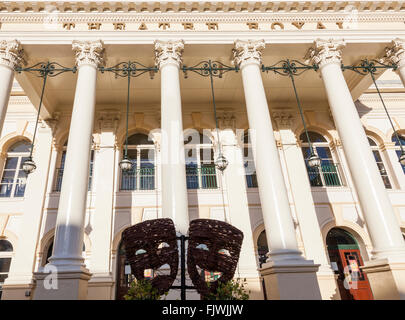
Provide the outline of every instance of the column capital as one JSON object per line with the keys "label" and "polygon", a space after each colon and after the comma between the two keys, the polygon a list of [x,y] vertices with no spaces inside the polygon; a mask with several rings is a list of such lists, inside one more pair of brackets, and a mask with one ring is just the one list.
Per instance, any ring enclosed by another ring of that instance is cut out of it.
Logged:
{"label": "column capital", "polygon": [[382,60],[389,63],[398,65],[398,68],[402,68],[405,64],[405,39],[401,39],[397,38],[393,40],[392,40],[391,44],[385,48],[385,54]]}
{"label": "column capital", "polygon": [[345,41],[342,39],[317,39],[314,42],[313,48],[312,46],[307,53],[305,58],[310,60],[310,63],[318,64],[321,68],[326,65],[332,63],[340,65],[342,61],[342,50],[345,46]]}
{"label": "column capital", "polygon": [[82,65],[91,65],[97,67],[104,64],[104,52],[103,43],[100,39],[96,41],[73,41],[72,46],[73,51],[75,51],[76,64],[79,68]]}
{"label": "column capital", "polygon": [[13,69],[21,63],[25,63],[24,58],[24,52],[20,43],[18,40],[13,40],[9,41],[3,40],[1,41],[0,42],[0,65],[3,65]]}
{"label": "column capital", "polygon": [[262,52],[265,47],[265,40],[246,40],[248,41],[240,40],[236,40],[234,43],[234,47],[232,51],[233,53],[233,64],[239,67],[243,67],[245,65],[253,63],[259,65],[262,63]]}
{"label": "column capital", "polygon": [[182,63],[182,56],[184,49],[184,40],[177,40],[163,41],[157,40],[154,42],[155,50],[155,63],[158,68],[160,68],[167,64],[176,64],[179,68]]}

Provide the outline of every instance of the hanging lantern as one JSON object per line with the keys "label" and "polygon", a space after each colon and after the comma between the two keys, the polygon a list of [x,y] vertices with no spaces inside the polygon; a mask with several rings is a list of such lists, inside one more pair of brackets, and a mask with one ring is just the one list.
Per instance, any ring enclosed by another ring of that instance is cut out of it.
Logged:
{"label": "hanging lantern", "polygon": [[133,163],[127,158],[125,158],[121,160],[119,164],[120,167],[123,172],[127,172],[132,171],[133,167]]}
{"label": "hanging lantern", "polygon": [[215,165],[218,170],[223,171],[227,168],[228,164],[228,160],[221,154],[219,154],[219,155],[215,161]]}
{"label": "hanging lantern", "polygon": [[316,154],[312,153],[311,154],[307,160],[308,161],[308,165],[312,168],[319,167],[321,166],[321,160]]}
{"label": "hanging lantern", "polygon": [[31,173],[36,170],[36,165],[34,161],[33,161],[31,157],[28,158],[28,159],[23,162],[22,166],[23,170],[27,175]]}
{"label": "hanging lantern", "polygon": [[401,165],[405,166],[405,153],[403,150],[401,154],[399,157],[399,161]]}

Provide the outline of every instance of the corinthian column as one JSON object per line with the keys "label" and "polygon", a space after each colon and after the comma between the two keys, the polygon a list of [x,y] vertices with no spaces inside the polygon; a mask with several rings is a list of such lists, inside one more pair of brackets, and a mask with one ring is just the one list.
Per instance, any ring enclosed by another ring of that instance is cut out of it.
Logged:
{"label": "corinthian column", "polygon": [[23,50],[18,40],[6,41],[4,40],[0,42],[0,133],[1,133],[7,109],[9,99],[11,91],[14,78],[14,68],[22,62]]}
{"label": "corinthian column", "polygon": [[179,77],[179,69],[182,62],[182,55],[184,48],[184,44],[182,40],[165,42],[159,41],[155,41],[155,52],[156,64],[160,71],[161,77],[161,123],[162,137],[161,150],[162,164],[161,168],[162,172],[162,216],[166,218],[171,218],[174,222],[177,230],[182,234],[186,234],[188,230],[189,218],[185,166],[184,142],[182,118],[181,99]]}
{"label": "corinthian column", "polygon": [[85,299],[87,295],[87,281],[91,277],[84,265],[82,254],[84,224],[88,186],[89,169],[91,146],[91,138],[93,129],[95,102],[97,68],[103,61],[103,46],[101,41],[87,42],[74,41],[72,46],[76,54],[76,64],[78,68],[78,75],[68,142],[65,165],[57,218],[53,253],[48,268],[53,268],[57,271],[58,289],[54,290],[50,289],[40,290],[34,298],[39,299]]}
{"label": "corinthian column", "polygon": [[[405,262],[405,245],[396,216],[380,175],[357,111],[341,69],[341,52],[345,44],[342,40],[317,40],[309,52],[312,62],[319,65],[329,104],[343,147],[363,213],[373,246],[373,260],[385,260],[376,264],[384,264],[389,269],[388,264],[394,261],[399,262],[402,267],[396,266],[396,273],[400,267],[405,272],[403,262]],[[391,299],[400,298],[405,298],[405,274],[402,273],[402,280],[392,280],[394,276],[388,276],[393,287],[388,290],[389,280],[381,287],[386,289],[382,295],[389,293]],[[369,276],[375,298],[381,298],[379,291],[382,284],[377,282],[384,281],[382,269],[374,268]]]}
{"label": "corinthian column", "polygon": [[382,59],[386,62],[393,64],[395,64],[398,66],[396,71],[400,77],[403,84],[405,87],[405,40],[397,38],[393,40],[389,46],[385,48],[385,55]]}
{"label": "corinthian column", "polygon": [[[252,146],[264,223],[270,251],[269,258],[262,271],[270,299],[321,299],[319,288],[315,274],[319,265],[314,265],[312,261],[304,260],[298,248],[293,220],[278,151],[275,140],[260,69],[262,52],[265,46],[264,40],[258,41],[236,41],[234,51],[234,64],[240,67],[242,76],[249,126],[252,136]],[[294,288],[286,283],[296,277]]]}

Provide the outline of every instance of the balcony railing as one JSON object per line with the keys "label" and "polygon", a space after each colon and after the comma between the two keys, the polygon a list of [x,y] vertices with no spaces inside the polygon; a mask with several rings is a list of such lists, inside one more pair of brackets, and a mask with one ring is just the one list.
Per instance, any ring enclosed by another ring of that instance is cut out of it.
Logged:
{"label": "balcony railing", "polygon": [[311,186],[317,187],[322,186],[333,187],[342,186],[342,180],[340,176],[339,164],[322,164],[320,168],[315,168],[317,167],[312,168],[307,165],[307,170]]}
{"label": "balcony railing", "polygon": [[218,189],[216,171],[214,164],[210,164],[208,165],[203,165],[202,167],[198,167],[193,165],[186,165],[186,175],[187,189]]}
{"label": "balcony railing", "polygon": [[[60,192],[61,190],[62,183],[63,177],[64,168],[57,168],[55,172],[55,177],[54,181],[53,192]],[[93,170],[93,166],[91,164],[90,168],[89,177],[88,187],[88,191],[91,191],[92,187]]]}
{"label": "balcony railing", "polygon": [[121,190],[131,191],[136,190],[155,190],[155,167],[148,167],[144,168],[134,169],[133,171],[122,173],[121,180]]}

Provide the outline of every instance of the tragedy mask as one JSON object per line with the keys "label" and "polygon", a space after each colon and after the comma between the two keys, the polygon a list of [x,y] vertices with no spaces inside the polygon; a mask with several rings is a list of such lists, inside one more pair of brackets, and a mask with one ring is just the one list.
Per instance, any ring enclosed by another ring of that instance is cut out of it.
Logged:
{"label": "tragedy mask", "polygon": [[124,242],[127,258],[130,264],[132,273],[138,280],[147,279],[151,279],[152,286],[158,290],[160,295],[168,291],[176,278],[178,267],[178,250],[176,238],[176,232],[172,219],[154,219],[140,223],[126,229],[123,233],[122,238]]}
{"label": "tragedy mask", "polygon": [[211,219],[197,219],[190,222],[188,247],[187,256],[187,266],[189,275],[198,292],[203,296],[209,293],[215,293],[220,282],[225,282],[229,281],[233,278],[239,258],[243,238],[243,234],[240,230],[225,222]]}

